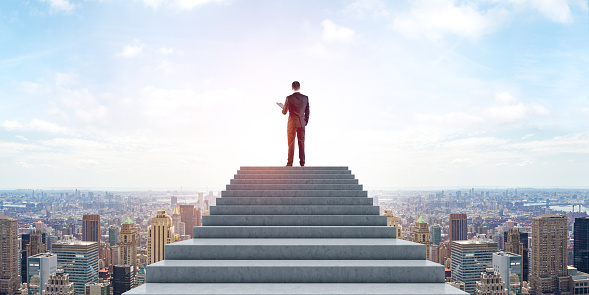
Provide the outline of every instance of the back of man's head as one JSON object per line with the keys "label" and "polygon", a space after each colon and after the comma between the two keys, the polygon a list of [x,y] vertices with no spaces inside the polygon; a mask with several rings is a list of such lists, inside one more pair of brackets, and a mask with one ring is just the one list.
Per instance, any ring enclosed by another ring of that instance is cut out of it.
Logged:
{"label": "back of man's head", "polygon": [[298,81],[294,81],[293,83],[292,81],[292,88],[294,91],[298,91],[300,88],[300,83]]}

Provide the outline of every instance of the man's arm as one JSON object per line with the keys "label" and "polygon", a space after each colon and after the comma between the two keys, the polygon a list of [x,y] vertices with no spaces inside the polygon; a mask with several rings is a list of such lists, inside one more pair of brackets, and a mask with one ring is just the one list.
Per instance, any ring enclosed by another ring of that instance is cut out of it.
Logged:
{"label": "man's arm", "polygon": [[288,97],[287,97],[284,104],[282,111],[282,112],[285,116],[288,110],[288,106],[289,102]]}
{"label": "man's arm", "polygon": [[305,110],[305,127],[308,123],[310,114],[310,109],[308,99],[307,102]]}

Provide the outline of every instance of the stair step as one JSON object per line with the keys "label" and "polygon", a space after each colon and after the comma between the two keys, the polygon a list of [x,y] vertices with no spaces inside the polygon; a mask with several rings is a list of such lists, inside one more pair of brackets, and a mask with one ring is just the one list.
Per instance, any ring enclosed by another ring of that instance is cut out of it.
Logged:
{"label": "stair step", "polygon": [[254,190],[229,190],[220,192],[222,197],[367,197],[367,191],[357,190],[352,191],[350,190],[281,190],[262,190],[258,191]]}
{"label": "stair step", "polygon": [[274,295],[278,294],[293,295],[308,295],[329,294],[352,295],[382,295],[386,294],[393,295],[467,295],[469,294],[445,283],[375,283],[371,284],[355,283],[240,283],[177,283],[172,285],[163,283],[146,283],[128,291],[124,294],[133,295],[179,295],[198,294],[219,295],[223,294],[232,295]]}
{"label": "stair step", "polygon": [[278,174],[268,173],[266,174],[235,174],[233,179],[294,179],[355,179],[355,175],[351,174],[315,174],[311,175],[303,174]]}
{"label": "stair step", "polygon": [[295,174],[300,174],[312,176],[316,174],[331,174],[342,175],[351,174],[351,170],[340,170],[318,169],[257,169],[255,170],[238,170],[237,174],[284,174],[288,175]]}
{"label": "stair step", "polygon": [[358,185],[358,179],[293,179],[289,178],[287,179],[231,179],[230,182],[231,185],[270,185],[303,184],[327,184],[354,185]]}
{"label": "stair step", "polygon": [[193,235],[196,239],[205,238],[329,238],[354,238],[358,239],[373,238],[396,238],[396,228],[385,226],[201,226],[197,227],[193,227]]}
{"label": "stair step", "polygon": [[232,205],[373,205],[373,198],[355,197],[339,197],[341,198],[333,197],[329,198],[323,197],[282,197],[278,198],[264,197],[231,197],[227,198],[218,198],[216,201],[217,206]]}
{"label": "stair step", "polygon": [[197,238],[165,245],[166,260],[421,260],[426,259],[426,249],[425,245],[397,239],[268,239],[209,239]]}
{"label": "stair step", "polygon": [[363,185],[355,184],[230,184],[226,186],[226,190],[290,190],[362,190]]}
{"label": "stair step", "polygon": [[153,283],[309,283],[444,283],[444,266],[427,260],[170,260],[166,259],[147,266],[146,282]]}
{"label": "stair step", "polygon": [[331,205],[327,206],[307,205],[289,205],[285,206],[273,205],[226,205],[222,206],[210,206],[210,215],[379,215],[380,211],[379,206],[365,206]]}
{"label": "stair step", "polygon": [[292,170],[306,170],[304,171],[311,170],[349,170],[347,166],[310,166],[300,167],[294,166],[290,167],[278,166],[241,166],[239,170],[245,171],[254,170],[271,170],[275,171]]}
{"label": "stair step", "polygon": [[386,226],[387,217],[380,215],[211,215],[207,216],[203,216],[203,226]]}

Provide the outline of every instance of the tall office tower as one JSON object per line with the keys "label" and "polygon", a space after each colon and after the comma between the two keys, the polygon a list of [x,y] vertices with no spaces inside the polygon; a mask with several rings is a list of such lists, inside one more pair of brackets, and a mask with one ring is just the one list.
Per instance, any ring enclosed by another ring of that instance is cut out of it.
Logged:
{"label": "tall office tower", "polygon": [[[450,214],[449,223],[449,240],[451,241],[467,240],[467,214]],[[452,244],[450,245],[452,248]]]}
{"label": "tall office tower", "polygon": [[19,265],[18,240],[18,229],[17,220],[6,216],[0,216],[0,294],[15,294],[20,286],[21,280],[18,269]]}
{"label": "tall office tower", "polygon": [[172,220],[170,216],[166,215],[164,210],[158,210],[156,216],[151,219],[151,224],[148,228],[147,247],[147,265],[160,261],[164,259],[164,246],[174,241],[173,237],[174,235],[172,225]]}
{"label": "tall office tower", "polygon": [[439,245],[441,242],[441,226],[437,224],[431,226],[431,243],[437,245]]}
{"label": "tall office tower", "polygon": [[518,295],[522,294],[522,286],[523,282],[522,269],[522,257],[519,255],[507,252],[498,252],[493,254],[492,262],[493,266],[493,269],[500,274],[501,279],[505,284],[508,291],[510,295]]}
{"label": "tall office tower", "polygon": [[74,284],[74,288],[77,294],[83,294],[85,291],[85,284],[91,282],[98,282],[98,273],[99,269],[98,264],[98,242],[82,241],[76,240],[71,236],[65,236],[64,238],[53,245],[53,253],[57,255],[58,268],[63,269],[65,273],[70,275],[70,279]]}
{"label": "tall office tower", "polygon": [[587,273],[589,273],[589,217],[582,217],[578,218],[575,218],[574,229],[574,266],[580,271]]}
{"label": "tall office tower", "polygon": [[108,283],[87,283],[85,286],[85,295],[110,295],[110,283],[106,282]]}
{"label": "tall office tower", "polygon": [[85,241],[100,242],[100,215],[83,215],[82,236],[82,240]]}
{"label": "tall office tower", "polygon": [[136,267],[137,265],[137,244],[136,237],[137,231],[135,227],[134,223],[128,216],[121,226],[119,248],[119,258],[118,263],[121,265],[130,265]]}
{"label": "tall office tower", "polygon": [[180,208],[181,220],[185,225],[185,234],[193,238],[193,228],[195,225],[195,210],[194,205],[180,205]]}
{"label": "tall office tower", "polygon": [[45,285],[48,281],[51,274],[55,273],[57,270],[57,255],[50,253],[43,253],[28,257],[28,277],[29,295],[40,294],[45,289]]}
{"label": "tall office tower", "polygon": [[511,253],[520,255],[522,258],[522,265],[523,281],[528,281],[529,277],[529,258],[528,237],[528,233],[521,232],[516,228],[511,228],[508,232],[504,232],[504,237],[505,245],[504,250]]}
{"label": "tall office tower", "polygon": [[532,269],[530,277],[530,282],[531,288],[535,290],[536,294],[549,293],[564,295],[571,294],[570,290],[571,278],[568,274],[567,267],[567,238],[568,234],[567,225],[567,216],[558,214],[546,214],[532,218]]}
{"label": "tall office tower", "polygon": [[480,274],[485,271],[486,268],[492,267],[492,257],[493,253],[497,252],[497,243],[489,239],[487,239],[485,235],[477,235],[476,237],[470,240],[451,241],[451,267],[452,271],[451,278],[452,281],[460,281],[465,283],[465,291],[471,294],[474,294],[476,283],[480,278]]}
{"label": "tall office tower", "polygon": [[439,246],[438,247],[438,261],[435,261],[438,263],[444,265],[446,265],[446,261],[451,258],[451,253],[449,243],[449,241],[444,241],[446,242],[441,242]]}
{"label": "tall office tower", "polygon": [[36,229],[32,229],[30,233],[21,235],[21,283],[27,283],[29,277],[27,272],[28,268],[28,257],[36,255],[42,253],[46,253],[46,234]]}
{"label": "tall office tower", "polygon": [[422,244],[426,245],[426,259],[430,261],[430,249],[429,228],[427,223],[423,217],[419,217],[415,223],[414,232],[413,242],[421,243]]}
{"label": "tall office tower", "polygon": [[64,272],[65,271],[61,269],[57,269],[56,273],[50,275],[48,282],[45,285],[45,290],[44,295],[75,295],[74,283],[69,280],[69,274]]}
{"label": "tall office tower", "polygon": [[110,225],[108,231],[109,236],[108,240],[111,247],[112,246],[116,245],[119,241],[119,227],[114,225]]}
{"label": "tall office tower", "polygon": [[493,270],[493,268],[488,268],[480,274],[480,281],[476,281],[476,287],[474,293],[476,295],[507,295],[508,291],[505,287],[505,283],[501,281],[500,275]]}
{"label": "tall office tower", "polygon": [[172,224],[174,228],[174,233],[180,237],[181,237],[186,234],[185,233],[185,225],[181,220],[181,216],[177,206],[175,206],[174,209],[172,216]]}
{"label": "tall office tower", "polygon": [[400,225],[398,221],[398,217],[397,217],[393,214],[391,209],[385,209],[383,214],[387,216],[387,226],[392,226],[396,227],[396,238],[399,239],[403,239],[402,232],[402,226]]}
{"label": "tall office tower", "polygon": [[176,207],[178,202],[178,198],[175,196],[171,196],[171,208],[175,208]]}
{"label": "tall office tower", "polygon": [[120,295],[136,286],[135,277],[135,271],[133,265],[115,265],[113,268],[113,276],[112,281],[113,283],[112,287],[113,291],[113,295]]}

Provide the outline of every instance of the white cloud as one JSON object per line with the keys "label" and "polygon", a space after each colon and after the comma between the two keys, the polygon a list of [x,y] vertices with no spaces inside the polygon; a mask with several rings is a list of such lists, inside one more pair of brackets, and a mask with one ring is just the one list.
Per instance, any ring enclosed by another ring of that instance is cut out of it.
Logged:
{"label": "white cloud", "polygon": [[67,88],[63,88],[61,91],[63,104],[74,112],[74,113],[79,120],[85,123],[93,123],[105,119],[109,109],[105,106],[100,104],[88,90],[88,89],[75,90]]}
{"label": "white cloud", "polygon": [[343,13],[351,16],[358,19],[375,18],[379,18],[388,16],[389,12],[386,7],[386,3],[381,0],[358,0],[348,5],[344,8]]}
{"label": "white cloud", "polygon": [[562,23],[568,23],[572,21],[572,17],[570,8],[570,4],[574,3],[581,6],[584,4],[577,1],[559,0],[512,0],[510,1],[516,8],[523,9],[531,9],[536,10],[552,21]]}
{"label": "white cloud", "polygon": [[55,78],[55,82],[57,86],[65,86],[75,84],[78,80],[78,75],[74,73],[56,73]]}
{"label": "white cloud", "polygon": [[335,24],[330,20],[327,19],[322,22],[323,30],[322,37],[324,41],[331,42],[353,42],[355,32],[351,29],[341,26]]}
{"label": "white cloud", "polygon": [[165,56],[169,55],[174,53],[176,51],[173,48],[163,47],[155,51],[158,53]]}
{"label": "white cloud", "polygon": [[10,131],[16,130],[22,128],[23,126],[20,122],[7,120],[2,124],[2,127],[7,130]]}
{"label": "white cloud", "polygon": [[74,4],[70,3],[70,1],[68,0],[42,0],[40,1],[47,2],[48,2],[50,6],[52,11],[57,11],[70,12],[74,10],[75,6]]}
{"label": "white cloud", "polygon": [[35,119],[30,122],[29,127],[30,128],[37,131],[47,132],[54,133],[68,133],[68,132],[67,128],[63,127],[60,126],[54,123],[49,122],[37,119]]}
{"label": "white cloud", "polygon": [[15,163],[17,164],[17,165],[22,167],[25,168],[30,168],[34,167],[33,165],[26,162],[19,161]]}
{"label": "white cloud", "polygon": [[199,6],[211,2],[224,2],[220,0],[211,1],[213,0],[143,0],[144,4],[154,9],[158,9],[159,7],[164,5],[181,9],[186,10],[190,10],[197,6]]}
{"label": "white cloud", "polygon": [[408,36],[415,37],[425,37],[429,39],[441,39],[448,33],[457,35],[462,37],[477,38],[492,31],[504,18],[505,11],[500,8],[493,7],[484,12],[478,11],[476,7],[469,3],[460,2],[457,6],[454,0],[428,0],[426,1],[417,1],[413,2],[413,6],[409,12],[397,15],[393,22],[393,28],[398,31]]}
{"label": "white cloud", "polygon": [[124,45],[122,51],[117,55],[128,58],[132,58],[137,56],[142,53],[144,45],[139,43],[139,41],[135,40],[134,43],[136,44],[132,45]]}

